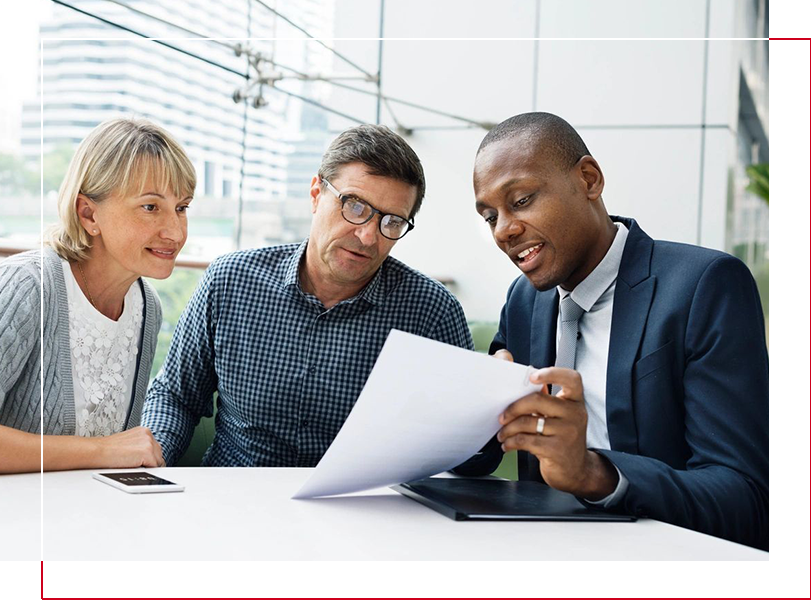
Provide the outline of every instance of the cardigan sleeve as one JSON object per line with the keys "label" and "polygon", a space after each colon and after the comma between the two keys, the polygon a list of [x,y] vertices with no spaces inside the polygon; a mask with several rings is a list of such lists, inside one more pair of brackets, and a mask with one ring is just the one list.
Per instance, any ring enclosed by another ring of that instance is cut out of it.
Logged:
{"label": "cardigan sleeve", "polygon": [[[17,264],[0,264],[0,414],[5,425],[15,426],[15,422],[30,414],[39,414],[39,358],[37,348],[40,335],[40,280],[37,267],[32,264],[17,262]],[[14,406],[5,404],[15,399],[26,401]],[[32,389],[20,389],[21,385]],[[30,373],[33,368],[37,373]]]}

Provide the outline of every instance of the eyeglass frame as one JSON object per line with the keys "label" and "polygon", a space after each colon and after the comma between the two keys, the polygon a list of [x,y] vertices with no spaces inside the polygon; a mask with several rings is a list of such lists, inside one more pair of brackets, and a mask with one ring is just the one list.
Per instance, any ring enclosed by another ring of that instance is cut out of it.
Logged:
{"label": "eyeglass frame", "polygon": [[[342,194],[327,180],[322,178],[321,181],[325,186],[341,203],[341,214],[345,221],[354,225],[364,225],[374,218],[376,214],[381,216],[378,222],[378,229],[381,235],[387,239],[394,241],[401,239],[409,232],[416,227],[412,219],[404,219],[402,216],[391,213],[385,213],[377,209],[367,201],[359,197]],[[350,199],[360,202],[368,206],[372,211],[369,217],[360,223],[356,223],[349,220],[343,212],[344,205]],[[403,219],[407,225],[407,227],[403,235],[397,238],[392,238],[384,233],[382,221],[385,216],[395,217],[399,219]]]}

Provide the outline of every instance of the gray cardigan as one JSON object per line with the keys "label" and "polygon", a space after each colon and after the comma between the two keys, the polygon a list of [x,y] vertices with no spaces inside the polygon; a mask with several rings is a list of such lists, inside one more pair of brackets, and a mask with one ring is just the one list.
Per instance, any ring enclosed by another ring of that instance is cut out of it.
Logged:
{"label": "gray cardigan", "polygon": [[[40,347],[43,359],[43,409],[44,434],[75,435],[75,404],[71,369],[67,291],[60,259],[54,250],[46,248],[42,251],[30,251],[0,261],[0,424],[31,433],[40,433]],[[150,284],[141,279],[144,302],[144,315],[133,396],[126,429],[140,425],[142,408],[154,357],[162,315],[159,298]],[[42,309],[42,327],[40,331],[40,309]]]}

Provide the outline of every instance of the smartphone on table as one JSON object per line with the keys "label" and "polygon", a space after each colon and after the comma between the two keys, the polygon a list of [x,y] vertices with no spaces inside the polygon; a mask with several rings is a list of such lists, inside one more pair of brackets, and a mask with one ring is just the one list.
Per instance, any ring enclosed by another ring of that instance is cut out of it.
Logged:
{"label": "smartphone on table", "polygon": [[107,473],[92,473],[93,478],[126,492],[138,494],[143,493],[176,492],[180,492],[184,491],[184,487],[162,478],[146,472],[111,472]]}

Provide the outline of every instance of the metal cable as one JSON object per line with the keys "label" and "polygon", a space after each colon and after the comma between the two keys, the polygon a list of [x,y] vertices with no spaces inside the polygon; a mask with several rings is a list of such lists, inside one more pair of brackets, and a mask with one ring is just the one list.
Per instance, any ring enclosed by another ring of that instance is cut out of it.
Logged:
{"label": "metal cable", "polygon": [[198,38],[205,38],[232,50],[236,50],[236,47],[221,40],[213,39],[208,36],[199,33],[177,24],[166,20],[154,15],[145,12],[119,0],[105,0],[105,1],[122,7],[130,11],[150,19],[157,21],[174,28],[192,35]]}
{"label": "metal cable", "polygon": [[367,71],[345,56],[311,34],[302,27],[293,22],[292,20],[278,12],[277,10],[269,6],[261,0],[254,0],[259,4],[276,15],[287,23],[331,52],[336,56],[368,77],[370,81],[374,81],[375,76]]}
{"label": "metal cable", "polygon": [[[423,127],[406,127],[401,124],[392,112],[390,103],[395,103],[459,121],[485,129],[493,127],[491,123],[477,121],[408,101],[391,97],[374,91],[367,90],[330,79],[314,78],[337,87],[364,94],[379,97],[385,104],[396,125],[404,130],[426,129]],[[52,0],[53,2],[119,29],[130,33],[224,70],[250,81],[250,73],[244,73],[169,43],[154,38],[135,30],[79,8],[62,0]],[[353,117],[313,100],[274,86],[270,87],[274,89],[357,123],[364,123],[365,121]],[[105,0],[121,6],[147,17],[200,37],[206,37],[186,28],[133,8],[116,0]],[[341,55],[325,45],[301,28],[260,0],[254,0],[304,33],[310,38],[319,43],[346,61]],[[271,61],[272,65],[291,72],[304,78],[311,78],[308,74],[286,65]],[[375,77],[353,64],[357,68],[366,76]],[[222,43],[227,47],[235,51],[235,47]],[[247,53],[251,51],[242,50]]]}
{"label": "metal cable", "polygon": [[75,6],[61,0],[51,0],[55,3],[102,22],[108,25],[135,35],[142,38],[147,39],[157,44],[199,60],[211,65],[219,68],[248,80],[250,79],[249,74],[241,72],[199,55],[168,43],[164,41],[152,38],[148,35],[142,33],[126,26],[116,23],[98,15],[88,12]]}
{"label": "metal cable", "polygon": [[318,107],[326,111],[337,115],[359,124],[365,124],[366,121],[357,118],[328,107],[314,100],[275,86],[273,86],[272,89]]}

